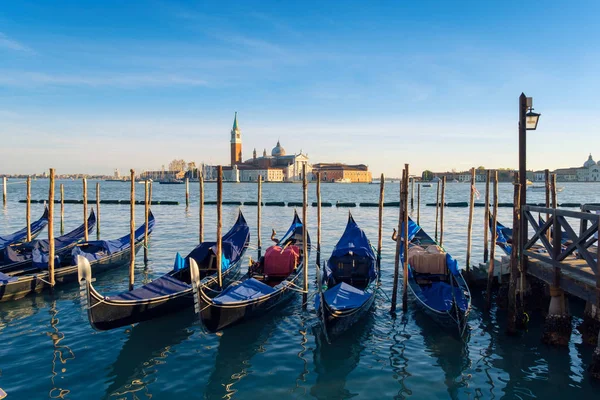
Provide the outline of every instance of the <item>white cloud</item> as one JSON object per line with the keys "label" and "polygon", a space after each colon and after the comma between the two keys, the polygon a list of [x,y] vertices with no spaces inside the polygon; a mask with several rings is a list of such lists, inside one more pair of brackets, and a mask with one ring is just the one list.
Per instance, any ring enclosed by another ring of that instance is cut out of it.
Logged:
{"label": "white cloud", "polygon": [[19,42],[15,40],[10,38],[6,35],[4,33],[0,32],[0,48],[5,48],[10,50],[33,53],[33,50]]}

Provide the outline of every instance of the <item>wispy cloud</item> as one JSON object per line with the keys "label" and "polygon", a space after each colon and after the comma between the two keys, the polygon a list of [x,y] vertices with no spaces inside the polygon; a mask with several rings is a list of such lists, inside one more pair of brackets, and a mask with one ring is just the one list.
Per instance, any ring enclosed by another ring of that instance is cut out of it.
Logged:
{"label": "wispy cloud", "polygon": [[0,33],[0,48],[3,48],[11,50],[24,52],[33,53],[32,49],[17,41],[8,37],[7,35],[1,32]]}
{"label": "wispy cloud", "polygon": [[77,75],[55,74],[36,72],[4,71],[0,71],[0,86],[25,87],[52,85],[58,86],[117,87],[129,88],[150,87],[189,86],[208,86],[207,81],[193,77],[175,74],[122,74],[100,75]]}

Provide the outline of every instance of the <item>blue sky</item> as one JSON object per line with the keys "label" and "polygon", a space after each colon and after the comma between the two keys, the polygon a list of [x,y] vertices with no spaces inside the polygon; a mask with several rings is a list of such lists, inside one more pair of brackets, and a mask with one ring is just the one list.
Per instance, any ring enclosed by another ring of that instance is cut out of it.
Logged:
{"label": "blue sky", "polygon": [[54,166],[58,172],[112,173],[113,168],[157,169],[174,158],[217,164],[229,162],[229,137],[234,111],[238,112],[245,158],[250,158],[253,148],[270,150],[279,139],[289,153],[303,150],[315,162],[335,161],[368,164],[373,172],[397,177],[402,164],[410,162],[412,171],[462,169],[482,165],[492,168],[517,166],[517,104],[521,91],[534,98],[534,108],[543,114],[537,131],[529,133],[528,168],[553,168],[583,164],[589,152],[600,158],[599,76],[600,52],[600,1],[527,1],[357,1],[315,2],[253,1],[227,2],[112,1],[0,1],[0,173],[35,173]]}

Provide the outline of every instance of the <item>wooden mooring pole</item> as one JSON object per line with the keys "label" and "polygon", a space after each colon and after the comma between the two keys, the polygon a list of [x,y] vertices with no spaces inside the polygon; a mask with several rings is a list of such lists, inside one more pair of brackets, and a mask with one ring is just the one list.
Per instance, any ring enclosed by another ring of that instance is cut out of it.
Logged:
{"label": "wooden mooring pole", "polygon": [[304,282],[302,306],[305,310],[307,306],[308,292],[308,268],[309,264],[308,247],[308,228],[307,213],[308,193],[307,186],[306,163],[303,163],[302,169],[303,181],[303,210],[302,214],[303,240],[303,264],[304,268],[303,273]]}
{"label": "wooden mooring pole", "polygon": [[96,184],[96,215],[97,223],[96,227],[97,239],[98,241],[100,238],[100,184],[98,181]]}
{"label": "wooden mooring pole", "polygon": [[55,283],[55,271],[54,267],[55,255],[54,227],[53,221],[54,213],[54,188],[55,172],[54,168],[50,168],[49,173],[49,184],[48,207],[48,242],[49,246],[48,255],[48,261],[49,283],[51,287],[51,290],[53,290]]}
{"label": "wooden mooring pole", "polygon": [[475,192],[475,168],[473,167],[470,172],[471,172],[471,182],[470,193],[469,212],[467,233],[467,241],[466,264],[466,269],[467,277],[469,277],[471,260],[472,231],[473,219],[474,208]]}
{"label": "wooden mooring pole", "polygon": [[393,285],[391,305],[390,314],[395,315],[397,300],[397,293],[399,274],[401,244],[400,236],[402,231],[403,219],[402,195],[403,187],[404,175],[405,171],[403,169],[403,177],[400,182],[399,201],[400,199],[399,215],[398,226],[396,240],[396,250],[395,255]]}
{"label": "wooden mooring pole", "polygon": [[202,172],[199,177],[199,243],[203,243],[203,230],[204,210],[204,178]]}
{"label": "wooden mooring pole", "polygon": [[60,211],[60,232],[62,236],[64,233],[64,185],[60,183],[60,202],[61,206]]}
{"label": "wooden mooring pole", "polygon": [[144,200],[145,210],[144,208],[145,216],[144,221],[145,221],[144,244],[144,264],[147,265],[148,263],[148,237],[149,229],[148,225],[149,221],[149,211],[150,207],[149,194],[149,181],[145,179],[144,184]]}
{"label": "wooden mooring pole", "polygon": [[444,224],[444,220],[445,198],[446,176],[445,178],[445,175],[442,179],[442,183],[440,199],[440,225],[439,246],[443,248],[443,242]]}
{"label": "wooden mooring pole", "polygon": [[[321,191],[320,184],[321,176],[319,171],[316,175],[317,180],[316,184],[317,218],[317,248],[316,263],[319,269],[321,266],[321,221],[322,213],[321,215],[322,210],[321,205]],[[320,284],[320,282],[317,283]]]}
{"label": "wooden mooring pole", "polygon": [[380,190],[379,203],[378,226],[378,233],[377,256],[377,263],[378,283],[381,279],[381,258],[382,244],[383,214],[384,198],[385,180],[383,172],[380,178]]}
{"label": "wooden mooring pole", "polygon": [[222,192],[223,176],[222,167],[220,164],[218,167],[217,190],[217,239],[216,237],[217,245],[217,264],[218,282],[219,290],[223,289],[222,270],[222,205]]}
{"label": "wooden mooring pole", "polygon": [[6,207],[7,201],[7,177],[3,177],[3,206]]}
{"label": "wooden mooring pole", "polygon": [[[495,254],[497,235],[497,222],[498,200],[498,172],[493,170],[493,212],[492,216],[491,237],[491,244],[490,257],[488,269],[487,289],[486,298],[486,306],[489,308],[491,300],[491,292],[492,284],[494,276],[495,260]],[[513,248],[514,250],[514,243]]]}
{"label": "wooden mooring pole", "polygon": [[31,229],[30,222],[31,224],[31,209],[30,205],[31,199],[31,177],[29,176],[27,177],[26,186],[27,184],[26,191],[26,216],[27,236],[26,241],[29,242],[32,240]]}
{"label": "wooden mooring pole", "polygon": [[135,172],[133,168],[130,171],[130,233],[130,254],[129,277],[129,289],[130,291],[134,289],[134,280],[135,258]]}
{"label": "wooden mooring pole", "polygon": [[403,312],[407,313],[408,291],[408,192],[409,170],[409,164],[405,164],[405,169],[404,173],[405,177],[403,185],[404,199],[400,203],[403,208],[402,214],[403,216],[402,242],[403,248],[403,300]]}
{"label": "wooden mooring pole", "polygon": [[189,206],[189,179],[187,176],[185,179],[185,188],[186,204],[186,208],[190,207]]}
{"label": "wooden mooring pole", "polygon": [[257,199],[257,238],[258,256],[259,261],[261,256],[262,251],[261,246],[261,213],[262,191],[262,176],[260,175],[258,176]]}
{"label": "wooden mooring pole", "polygon": [[84,178],[82,179],[83,185],[83,213],[84,237],[84,241],[88,241],[89,239],[88,234],[88,230],[87,209],[87,180],[88,179]]}
{"label": "wooden mooring pole", "polygon": [[[519,263],[520,259],[518,255],[519,253],[518,245],[519,241],[521,212],[520,207],[520,182],[519,173],[515,171],[514,180],[513,222],[513,234],[512,241],[513,245],[510,257],[510,271],[508,299],[507,327],[506,332],[509,335],[515,335],[517,332],[517,288],[518,284],[517,280],[520,274],[519,267]],[[491,289],[488,287],[488,294]],[[495,226],[497,221],[496,220],[494,224]]]}
{"label": "wooden mooring pole", "polygon": [[411,198],[410,203],[410,207],[411,211],[414,210],[414,176],[413,178],[409,178],[410,180],[410,194]]}
{"label": "wooden mooring pole", "polygon": [[420,225],[420,198],[421,186],[420,182],[417,186],[417,225]]}
{"label": "wooden mooring pole", "polygon": [[485,207],[484,214],[484,242],[483,259],[484,263],[487,263],[489,254],[489,247],[488,249],[489,243],[489,216],[490,209],[489,211],[490,197],[490,181],[491,171],[487,169],[486,174],[486,184],[484,206]]}
{"label": "wooden mooring pole", "polygon": [[438,239],[438,228],[439,208],[439,204],[440,184],[440,180],[437,181],[436,200],[436,205],[435,224],[435,240],[437,243]]}

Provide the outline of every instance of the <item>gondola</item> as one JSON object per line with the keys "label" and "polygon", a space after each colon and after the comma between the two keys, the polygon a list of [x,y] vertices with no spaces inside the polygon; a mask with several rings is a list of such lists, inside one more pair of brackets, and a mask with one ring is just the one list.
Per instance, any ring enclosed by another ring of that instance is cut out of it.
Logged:
{"label": "gondola", "polygon": [[[409,292],[415,300],[416,305],[443,327],[456,331],[462,336],[467,332],[467,318],[471,308],[471,295],[467,284],[458,267],[458,262],[432,239],[422,228],[409,218],[408,281]],[[403,261],[405,256],[402,250],[400,256]]]}
{"label": "gondola", "polygon": [[370,309],[374,302],[378,287],[377,282],[378,277],[375,253],[365,233],[356,223],[351,214],[349,214],[348,221],[344,232],[335,247],[324,269],[321,280],[319,293],[315,298],[315,308],[327,339],[340,335],[363,317]]}
{"label": "gondola", "polygon": [[[33,267],[42,269],[47,268],[48,263],[49,241],[46,239],[38,239],[25,243],[6,247],[0,254],[0,272],[6,273],[14,271],[20,271]],[[70,262],[71,258],[70,253],[72,248],[83,240],[85,228],[83,224],[70,232],[54,239],[55,249],[56,265],[65,262]],[[92,233],[95,227],[96,219],[93,208],[87,220],[88,226],[88,234]]]}
{"label": "gondola", "polygon": [[[200,273],[201,283],[206,286],[212,288],[217,286],[216,265],[216,242],[203,242],[184,258],[177,254],[173,269],[161,277],[139,288],[112,296],[103,296],[93,286],[91,280],[91,274],[84,258],[79,257],[80,281],[85,293],[89,321],[92,327],[97,330],[108,330],[156,318],[179,311],[194,305],[194,299],[189,266],[192,259],[200,266]],[[234,225],[222,238],[223,260],[223,281],[227,283],[236,277],[244,254],[250,239],[249,228],[241,211]]]}
{"label": "gondola", "polygon": [[[18,244],[26,242],[27,236],[27,227],[26,227],[14,233],[4,236],[0,236],[0,251],[9,246]],[[48,209],[46,206],[43,215],[37,220],[30,224],[31,239],[33,239],[47,226],[48,222]]]}
{"label": "gondola", "polygon": [[[128,263],[130,259],[130,236],[129,234],[118,239],[105,241],[101,240],[84,242],[77,245],[71,249],[70,257],[62,257],[60,264],[56,265],[54,273],[56,285],[77,281],[78,271],[76,260],[77,256],[82,256],[89,260],[91,267],[97,273],[106,271]],[[46,267],[33,266],[8,273],[0,273],[0,302],[19,299],[31,293],[40,292],[50,287],[49,282],[49,273]],[[135,246],[136,252],[142,246],[145,233],[145,223],[135,231]],[[154,215],[150,211],[148,222],[148,234],[152,232],[155,222]]]}
{"label": "gondola", "polygon": [[[302,280],[302,272],[305,265],[305,256],[302,251],[303,243],[303,225],[296,212],[293,221],[286,234],[273,246],[267,249],[264,256],[251,266],[239,282],[232,284],[220,292],[216,292],[201,284],[195,294],[201,321],[208,332],[216,332],[245,319],[263,315],[283,302],[291,298],[295,292],[302,290],[299,284]],[[307,234],[308,240],[308,247],[310,250],[310,239]]]}

